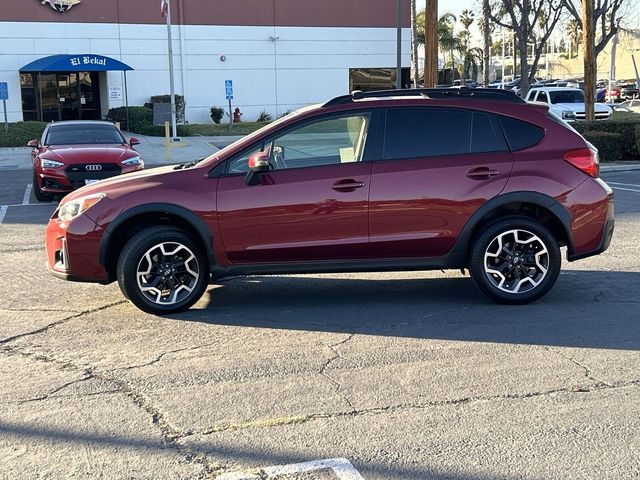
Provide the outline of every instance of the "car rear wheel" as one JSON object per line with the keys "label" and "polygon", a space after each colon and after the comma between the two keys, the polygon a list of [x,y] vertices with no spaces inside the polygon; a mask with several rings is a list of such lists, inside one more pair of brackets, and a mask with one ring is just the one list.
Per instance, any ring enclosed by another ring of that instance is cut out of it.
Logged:
{"label": "car rear wheel", "polygon": [[183,230],[170,227],[151,227],[135,235],[127,242],[120,255],[117,266],[117,277],[119,285],[124,295],[141,310],[155,314],[167,314],[186,310],[198,301],[204,293],[209,282],[209,267],[207,257],[200,246]]}
{"label": "car rear wheel", "polygon": [[470,257],[470,269],[473,280],[482,291],[496,302],[507,304],[524,304],[532,302],[544,296],[555,284],[561,268],[561,256],[558,242],[547,228],[536,221],[523,217],[509,217],[486,226],[480,233],[473,244]]}
{"label": "car rear wheel", "polygon": [[47,193],[42,192],[39,186],[37,178],[35,171],[33,173],[32,187],[35,199],[42,202],[47,202],[52,200],[54,196],[53,194]]}

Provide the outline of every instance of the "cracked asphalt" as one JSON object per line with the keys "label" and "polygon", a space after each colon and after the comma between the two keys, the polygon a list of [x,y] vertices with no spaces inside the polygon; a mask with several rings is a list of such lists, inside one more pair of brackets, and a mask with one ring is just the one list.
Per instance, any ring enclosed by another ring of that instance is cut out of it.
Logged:
{"label": "cracked asphalt", "polygon": [[[531,306],[513,307],[490,304],[460,272],[282,276],[235,278],[210,287],[204,298],[189,312],[162,318],[145,314],[124,300],[116,285],[105,286],[68,283],[49,277],[44,268],[43,233],[53,205],[9,206],[0,229],[0,264],[3,275],[0,313],[0,478],[212,479],[227,472],[260,472],[261,467],[340,457],[347,458],[365,479],[639,479],[640,473],[640,171],[605,174],[604,179],[625,188],[616,190],[616,231],[611,248],[604,255],[565,265],[558,283],[547,297]],[[30,172],[2,171],[3,205],[20,205]],[[328,473],[281,476],[278,480],[338,478]]]}

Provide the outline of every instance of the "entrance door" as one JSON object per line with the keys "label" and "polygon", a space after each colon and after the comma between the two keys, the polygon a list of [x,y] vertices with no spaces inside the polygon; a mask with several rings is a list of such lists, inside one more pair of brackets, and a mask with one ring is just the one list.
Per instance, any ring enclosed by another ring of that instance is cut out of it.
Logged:
{"label": "entrance door", "polygon": [[61,72],[59,73],[44,73],[35,75],[37,88],[36,99],[38,103],[38,116],[44,122],[68,120],[89,120],[100,119],[101,114],[99,84],[99,72]]}
{"label": "entrance door", "polygon": [[58,93],[58,97],[60,105],[60,120],[74,120],[81,119],[80,110],[80,101],[78,89],[78,74],[74,72],[75,73],[61,73],[57,74]]}

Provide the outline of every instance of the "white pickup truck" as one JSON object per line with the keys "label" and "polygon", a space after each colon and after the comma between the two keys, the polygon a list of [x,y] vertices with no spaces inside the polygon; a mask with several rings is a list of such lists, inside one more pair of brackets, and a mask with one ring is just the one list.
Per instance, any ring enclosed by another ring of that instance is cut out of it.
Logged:
{"label": "white pickup truck", "polygon": [[[531,88],[527,94],[526,101],[531,103],[548,105],[551,112],[568,122],[585,119],[584,91],[576,88],[558,87],[540,87],[538,88]],[[611,108],[606,105],[595,103],[595,114],[596,120],[604,120],[609,119],[612,113]]]}

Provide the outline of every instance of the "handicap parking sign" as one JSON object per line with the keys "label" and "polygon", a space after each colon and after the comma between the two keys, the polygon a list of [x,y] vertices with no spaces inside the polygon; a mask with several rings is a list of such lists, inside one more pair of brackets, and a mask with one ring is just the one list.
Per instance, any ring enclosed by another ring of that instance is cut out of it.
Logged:
{"label": "handicap parking sign", "polygon": [[0,100],[8,100],[8,83],[6,82],[0,82]]}
{"label": "handicap parking sign", "polygon": [[225,91],[226,99],[228,100],[232,100],[233,98],[233,81],[231,80],[225,80]]}

